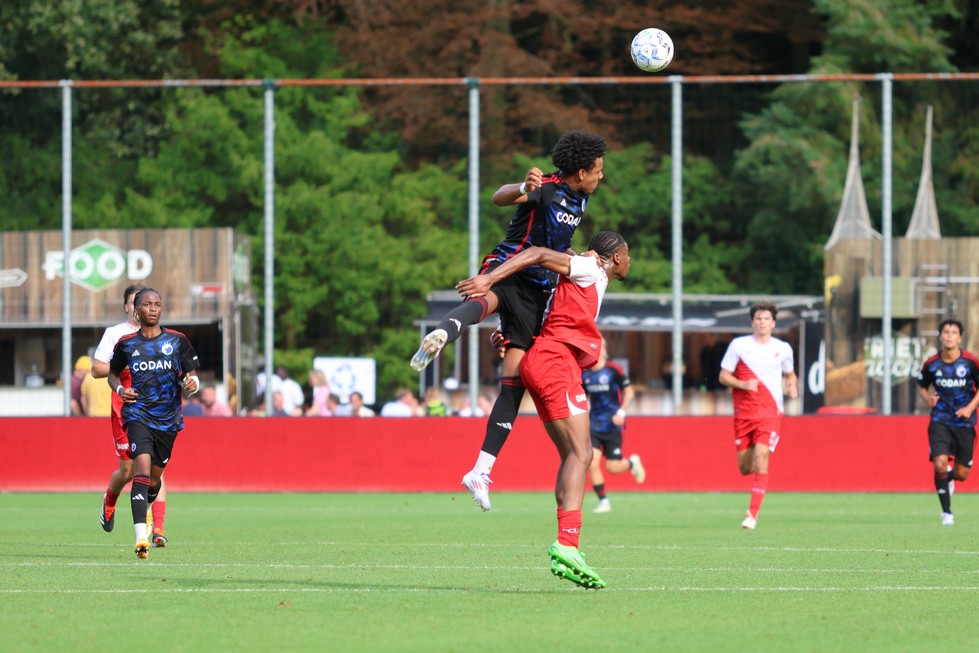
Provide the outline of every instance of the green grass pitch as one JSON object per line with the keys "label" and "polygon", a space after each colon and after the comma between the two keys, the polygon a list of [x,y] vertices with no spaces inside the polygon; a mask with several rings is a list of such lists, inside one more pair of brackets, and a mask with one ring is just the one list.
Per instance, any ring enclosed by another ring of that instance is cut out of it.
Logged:
{"label": "green grass pitch", "polygon": [[612,495],[613,513],[593,515],[594,495],[587,497],[581,548],[610,587],[590,592],[549,575],[546,551],[556,531],[553,497],[545,493],[493,493],[494,510],[482,514],[464,491],[452,494],[171,494],[166,527],[172,544],[136,561],[129,507],[121,501],[113,534],[103,533],[98,523],[98,494],[0,494],[0,647],[5,651],[359,651],[528,651],[780,651],[942,651],[979,651],[979,508],[976,497],[959,493],[953,499],[958,524],[943,528],[934,494],[768,494],[756,532],[739,528],[749,494],[620,493]]}

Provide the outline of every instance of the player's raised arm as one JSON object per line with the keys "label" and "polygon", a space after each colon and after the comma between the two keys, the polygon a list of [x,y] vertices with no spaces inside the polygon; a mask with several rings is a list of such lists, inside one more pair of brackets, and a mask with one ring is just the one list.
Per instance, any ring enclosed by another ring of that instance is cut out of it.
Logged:
{"label": "player's raised arm", "polygon": [[494,194],[491,201],[497,206],[504,207],[526,202],[528,194],[541,187],[543,173],[538,167],[533,167],[527,173],[523,182],[519,183],[506,184],[500,187]]}
{"label": "player's raised arm", "polygon": [[494,284],[511,275],[535,264],[539,264],[545,268],[566,276],[570,273],[570,256],[544,247],[531,247],[514,256],[490,272],[474,276],[460,282],[455,286],[459,293],[466,297],[479,297],[484,295]]}

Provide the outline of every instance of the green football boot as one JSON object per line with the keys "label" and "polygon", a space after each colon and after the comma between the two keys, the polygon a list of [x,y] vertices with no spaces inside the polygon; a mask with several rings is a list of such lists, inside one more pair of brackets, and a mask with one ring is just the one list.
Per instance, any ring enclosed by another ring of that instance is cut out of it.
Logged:
{"label": "green football boot", "polygon": [[549,549],[549,556],[551,560],[551,573],[555,575],[566,579],[588,589],[599,589],[608,586],[585,561],[583,555],[575,547],[560,545],[556,540]]}

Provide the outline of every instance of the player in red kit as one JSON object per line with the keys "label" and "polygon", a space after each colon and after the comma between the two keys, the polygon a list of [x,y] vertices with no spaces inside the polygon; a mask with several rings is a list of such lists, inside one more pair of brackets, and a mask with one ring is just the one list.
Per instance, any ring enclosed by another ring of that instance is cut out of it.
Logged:
{"label": "player in red kit", "polygon": [[630,260],[627,244],[622,236],[613,232],[600,232],[589,242],[589,252],[581,256],[572,256],[546,248],[532,247],[516,255],[492,271],[460,282],[457,287],[464,296],[481,296],[496,282],[530,265],[538,264],[560,275],[538,336],[520,363],[520,379],[532,396],[545,429],[557,448],[561,461],[558,469],[555,492],[558,527],[557,539],[549,549],[552,573],[587,588],[601,588],[607,585],[586,562],[578,549],[582,520],[582,507],[588,470],[593,458],[589,424],[587,394],[581,382],[582,372],[594,366],[601,352],[602,340],[596,320],[610,278],[623,279],[628,275]]}
{"label": "player in red kit", "polygon": [[753,480],[750,506],[741,527],[748,529],[756,529],[758,514],[767,489],[769,457],[778,444],[783,412],[783,393],[792,398],[797,397],[797,378],[794,372],[793,351],[788,343],[772,336],[776,321],[777,309],[774,304],[764,302],[753,305],[750,310],[752,335],[738,337],[731,342],[721,362],[720,383],[733,389],[735,440],[739,470],[742,475],[753,475]]}

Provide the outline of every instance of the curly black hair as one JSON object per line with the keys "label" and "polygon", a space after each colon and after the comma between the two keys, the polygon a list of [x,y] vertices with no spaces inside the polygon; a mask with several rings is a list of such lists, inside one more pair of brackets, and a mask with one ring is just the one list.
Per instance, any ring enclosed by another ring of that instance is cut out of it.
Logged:
{"label": "curly black hair", "polygon": [[627,243],[623,236],[615,232],[609,231],[600,231],[589,242],[588,249],[596,252],[602,259],[606,260],[612,257],[619,248]]}
{"label": "curly black hair", "polygon": [[157,294],[159,297],[160,293],[153,288],[144,287],[139,290],[135,296],[133,301],[134,309],[138,308],[141,297],[147,293],[151,292]]}
{"label": "curly black hair", "polygon": [[564,134],[555,145],[552,151],[552,161],[564,178],[570,177],[582,169],[590,170],[594,167],[596,159],[602,157],[608,149],[607,141],[599,135],[583,131],[571,131]]}

